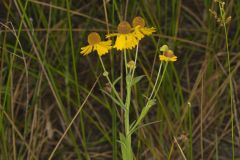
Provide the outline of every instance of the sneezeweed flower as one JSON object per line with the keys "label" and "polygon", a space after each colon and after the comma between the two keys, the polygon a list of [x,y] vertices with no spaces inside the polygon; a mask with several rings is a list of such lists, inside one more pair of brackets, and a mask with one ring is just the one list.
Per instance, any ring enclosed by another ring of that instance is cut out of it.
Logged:
{"label": "sneezeweed flower", "polygon": [[177,60],[177,56],[174,55],[173,51],[169,49],[167,45],[163,45],[160,49],[160,51],[164,52],[162,53],[164,54],[160,55],[159,56],[160,61],[164,61],[168,62],[169,61],[173,61],[173,62]]}
{"label": "sneezeweed flower", "polygon": [[112,41],[110,40],[105,41],[101,41],[101,38],[99,34],[95,32],[91,32],[88,36],[88,41],[89,45],[86,46],[81,48],[82,51],[80,53],[84,55],[84,56],[89,54],[90,53],[94,51],[97,51],[98,55],[101,56],[108,53],[108,52],[112,47],[111,45]]}
{"label": "sneezeweed flower", "polygon": [[120,22],[117,29],[118,31],[118,33],[109,34],[105,37],[109,38],[110,37],[117,36],[115,44],[113,47],[114,48],[118,49],[116,50],[132,49],[138,44],[138,40],[135,36],[135,34],[130,30],[132,29],[130,25],[127,21],[124,21]]}
{"label": "sneezeweed flower", "polygon": [[135,36],[136,36],[138,40],[142,40],[140,39],[144,38],[145,35],[148,36],[152,34],[152,33],[157,31],[156,30],[154,27],[148,28],[149,27],[145,27],[145,21],[142,17],[138,16],[134,18],[132,22],[132,25],[134,29]]}

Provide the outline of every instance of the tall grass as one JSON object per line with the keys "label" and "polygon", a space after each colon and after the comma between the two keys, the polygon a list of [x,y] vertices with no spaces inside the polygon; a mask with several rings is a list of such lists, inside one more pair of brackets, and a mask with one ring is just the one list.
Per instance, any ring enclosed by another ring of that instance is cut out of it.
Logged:
{"label": "tall grass", "polygon": [[[92,31],[97,31],[103,36],[107,33],[115,31],[118,23],[124,19],[130,21],[137,15],[143,16],[149,26],[157,27],[157,33],[141,41],[139,45],[138,65],[135,74],[146,76],[143,80],[132,88],[131,109],[129,113],[130,122],[138,117],[155,82],[160,63],[158,59],[158,50],[161,45],[168,44],[178,57],[178,62],[168,65],[162,84],[156,96],[156,103],[144,119],[140,126],[132,136],[132,143],[135,159],[185,159],[189,160],[198,159],[240,159],[239,90],[239,72],[240,2],[231,0],[225,2],[225,14],[232,17],[232,21],[222,28],[208,9],[213,9],[221,17],[220,7],[210,0],[194,0],[190,2],[178,0],[151,0],[101,1],[95,0],[65,1],[53,0],[49,1],[27,0],[1,0],[0,5],[0,55],[1,59],[0,86],[0,159],[121,159],[121,153],[118,132],[124,132],[124,115],[122,109],[100,91],[110,89],[106,79],[102,76],[103,70],[97,56],[93,54],[83,58],[79,53],[80,48],[86,44],[86,35]],[[111,81],[117,79],[124,71],[123,65],[124,61],[123,55],[112,49],[112,53],[102,57]],[[125,82],[121,81],[116,87],[120,96],[124,97]],[[127,53],[127,58],[134,58],[133,54]]]}

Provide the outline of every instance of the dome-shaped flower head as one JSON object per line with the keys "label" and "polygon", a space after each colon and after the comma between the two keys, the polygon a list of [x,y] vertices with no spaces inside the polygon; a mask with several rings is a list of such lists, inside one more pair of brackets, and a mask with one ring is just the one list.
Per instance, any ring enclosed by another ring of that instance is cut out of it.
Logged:
{"label": "dome-shaped flower head", "polygon": [[160,55],[159,56],[160,61],[164,61],[168,62],[169,61],[173,61],[173,62],[177,60],[177,56],[174,55],[173,51],[169,49],[167,45],[163,45],[160,49],[160,51],[164,52],[162,53],[164,54]]}
{"label": "dome-shaped flower head", "polygon": [[152,33],[157,31],[156,30],[154,27],[149,28],[144,26],[147,24],[145,24],[145,20],[142,17],[138,16],[134,18],[132,22],[132,26],[134,27],[134,31],[135,35],[138,39],[138,40],[142,40],[140,39],[144,38],[145,35],[148,36],[152,34]]}
{"label": "dome-shaped flower head", "polygon": [[109,34],[106,36],[107,38],[115,36],[117,36],[115,44],[113,47],[114,48],[118,49],[116,50],[132,49],[138,44],[138,40],[135,36],[133,32],[131,31],[132,29],[130,25],[127,21],[124,21],[120,22],[117,29],[118,29],[118,33]]}
{"label": "dome-shaped flower head", "polygon": [[108,49],[109,51],[112,47],[111,45],[112,41],[111,40],[105,41],[101,41],[101,38],[99,34],[95,32],[91,32],[88,36],[88,41],[89,45],[86,46],[81,48],[82,51],[80,53],[84,55],[84,56],[89,54],[90,53],[94,51],[97,51],[98,55],[101,56],[108,53]]}

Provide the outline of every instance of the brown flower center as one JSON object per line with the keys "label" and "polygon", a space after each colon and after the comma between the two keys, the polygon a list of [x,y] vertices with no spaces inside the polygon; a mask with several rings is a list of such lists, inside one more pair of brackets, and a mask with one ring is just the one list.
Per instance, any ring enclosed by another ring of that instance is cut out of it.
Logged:
{"label": "brown flower center", "polygon": [[92,45],[99,43],[101,40],[101,38],[99,34],[95,32],[91,32],[88,36],[88,42],[91,46]]}
{"label": "brown flower center", "polygon": [[164,56],[169,57],[167,58],[171,58],[175,56],[172,51],[166,51],[165,53],[164,51]]}
{"label": "brown flower center", "polygon": [[144,27],[145,25],[145,21],[142,17],[138,16],[134,18],[132,23],[133,27],[135,27],[139,25],[140,27]]}
{"label": "brown flower center", "polygon": [[131,28],[130,24],[126,21],[121,21],[123,22],[120,22],[117,29],[118,29],[118,33],[123,34],[127,34],[131,32]]}

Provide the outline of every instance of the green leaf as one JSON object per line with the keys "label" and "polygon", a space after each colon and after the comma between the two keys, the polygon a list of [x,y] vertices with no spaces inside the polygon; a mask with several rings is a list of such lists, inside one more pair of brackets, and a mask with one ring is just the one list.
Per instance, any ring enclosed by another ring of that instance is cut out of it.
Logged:
{"label": "green leaf", "polygon": [[116,80],[114,80],[113,84],[112,82],[113,86],[123,77],[119,76]]}
{"label": "green leaf", "polygon": [[121,132],[120,135],[120,139],[119,143],[121,144],[122,158],[123,160],[127,160],[127,152],[126,148],[127,150],[126,145],[126,138]]}
{"label": "green leaf", "polygon": [[156,99],[150,99],[152,100],[148,100],[147,104],[144,106],[141,112],[139,117],[138,118],[136,122],[133,126],[131,124],[131,128],[130,131],[131,129],[130,133],[132,134],[140,124],[148,112],[151,107],[156,104]]}
{"label": "green leaf", "polygon": [[113,100],[114,103],[118,105],[125,110],[125,106],[121,105],[121,103],[113,96],[104,90],[102,89],[100,89],[100,90]]}
{"label": "green leaf", "polygon": [[132,84],[130,85],[135,85],[137,83],[144,77],[145,77],[145,75],[141,75],[141,76],[134,77],[132,81]]}
{"label": "green leaf", "polygon": [[136,121],[135,119],[130,125],[129,127],[131,128],[135,125]]}

